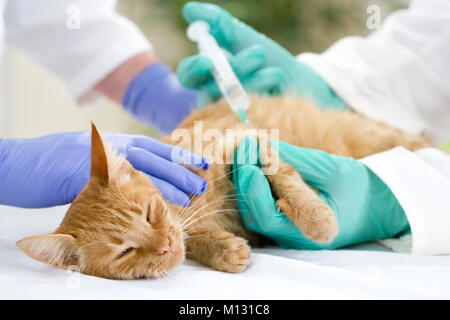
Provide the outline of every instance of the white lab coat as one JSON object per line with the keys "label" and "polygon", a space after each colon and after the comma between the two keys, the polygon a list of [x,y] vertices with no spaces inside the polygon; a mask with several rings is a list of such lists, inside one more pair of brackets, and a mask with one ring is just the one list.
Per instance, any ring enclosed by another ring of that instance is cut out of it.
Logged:
{"label": "white lab coat", "polygon": [[[381,28],[365,38],[355,37],[345,38],[337,42],[322,54],[300,54],[299,59],[314,68],[352,108],[368,116],[388,123],[414,134],[426,133],[437,146],[450,140],[450,0],[417,0],[412,2],[408,9],[395,12],[386,20]],[[423,149],[416,152],[411,152],[403,148],[395,149],[368,157],[362,160],[372,170],[389,186],[406,212],[412,231],[412,252],[427,254],[450,254],[450,154],[434,149]]]}
{"label": "white lab coat", "polygon": [[[0,23],[0,37],[4,33],[5,41],[9,44],[20,49],[30,58],[54,74],[65,83],[75,99],[78,100],[89,93],[91,88],[121,64],[136,54],[150,49],[151,45],[145,37],[135,25],[115,12],[115,0],[5,0],[0,0],[0,19],[4,18],[4,23]],[[74,9],[79,11],[79,30],[74,22]]]}
{"label": "white lab coat", "polygon": [[[338,42],[322,55],[304,54],[299,57],[320,73],[349,105],[360,112],[413,133],[427,133],[438,144],[450,139],[450,0],[423,0],[414,2],[410,9],[393,14],[385,23],[382,29],[367,38],[349,37]],[[123,62],[137,53],[150,49],[150,44],[134,25],[114,11],[115,2],[111,0],[8,0],[4,9],[5,41],[23,50],[30,58],[55,74],[66,83],[76,100],[88,93],[93,86]],[[362,160],[387,183],[405,210],[411,225],[413,237],[413,252],[434,254],[450,253],[450,156],[437,150],[428,149],[413,153],[401,148],[397,148]],[[68,8],[73,5],[79,6],[81,15],[81,29],[67,29]],[[0,11],[5,1],[0,0]],[[0,22],[0,37],[3,32]]]}

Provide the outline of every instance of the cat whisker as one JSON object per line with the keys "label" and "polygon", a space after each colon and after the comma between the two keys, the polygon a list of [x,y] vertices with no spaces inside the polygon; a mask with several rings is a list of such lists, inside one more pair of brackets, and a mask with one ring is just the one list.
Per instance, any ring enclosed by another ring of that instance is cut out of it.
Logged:
{"label": "cat whisker", "polygon": [[222,210],[216,210],[208,213],[204,215],[199,217],[192,221],[188,224],[184,226],[184,229],[186,229],[193,224],[198,221],[205,218],[205,217],[222,212],[234,212],[234,210],[224,209]]}
{"label": "cat whisker", "polygon": [[[237,170],[238,169],[234,169],[230,171],[212,180],[207,182],[209,184],[218,180],[227,176],[228,175],[232,174],[233,172]],[[201,188],[200,186],[194,193],[194,195],[196,191],[197,193]],[[209,192],[210,190],[205,193],[201,195],[198,196],[202,196]]]}
{"label": "cat whisker", "polygon": [[[209,185],[218,180],[227,176],[228,175],[232,174],[235,171],[239,169],[234,169],[212,180],[207,182],[208,184]],[[196,196],[199,198],[200,198],[205,196],[214,190],[215,190],[215,188],[211,188],[213,189],[210,189],[205,193],[201,195]],[[183,206],[180,210],[184,210],[187,208],[183,208]],[[195,191],[199,191],[201,189],[199,188]],[[177,212],[177,216],[179,214],[180,212]],[[182,214],[183,211],[181,211]]]}
{"label": "cat whisker", "polygon": [[[187,221],[183,221],[185,217],[188,217],[190,213],[194,210],[198,210],[197,211],[204,209],[204,207],[200,208],[201,209],[196,209],[195,206],[196,202],[193,207],[190,208],[184,212],[180,213],[179,217],[178,215],[180,222],[179,220],[181,227],[183,223]],[[213,204],[211,203],[209,203],[206,207],[209,205]],[[191,218],[189,217],[187,220],[188,220]]]}
{"label": "cat whisker", "polygon": [[[239,202],[248,202],[245,200],[236,199],[234,196],[235,195],[225,195],[218,198],[214,201],[200,208],[192,215],[187,219],[184,221],[178,222],[178,223],[181,228],[189,222],[196,215],[202,210],[205,209],[210,206],[217,202],[221,202],[225,203],[230,201]],[[235,212],[234,210],[230,209],[227,210]]]}
{"label": "cat whisker", "polygon": [[[244,196],[249,194],[243,193],[234,193],[230,195],[225,195],[221,197],[221,198],[226,197],[235,197],[227,200],[226,201],[248,202],[251,202],[248,200],[242,199],[238,199],[237,196]],[[194,207],[186,207],[188,208],[183,208],[179,210],[176,215],[177,219],[180,218],[179,220],[181,220],[189,213],[196,208]],[[197,197],[201,197],[207,194],[204,194]],[[214,190],[214,189],[214,188],[208,191],[209,192]],[[217,199],[213,200],[215,201],[220,198],[215,198]],[[198,203],[199,202],[195,202],[194,205]],[[182,210],[181,212],[179,211]]]}
{"label": "cat whisker", "polygon": [[[214,201],[208,203],[200,208],[196,209],[196,212],[190,216],[184,221],[182,222],[180,226],[182,227],[191,220],[192,220],[195,215],[201,211],[218,202],[222,202],[227,201],[224,199],[234,195],[225,195],[215,199]],[[229,199],[232,200],[234,199]],[[191,212],[190,210],[189,213]]]}
{"label": "cat whisker", "polygon": [[[188,207],[181,207],[176,214],[176,223],[181,226],[182,226],[184,220],[187,215],[188,217],[190,212],[195,209],[195,206],[190,208]],[[208,182],[208,185],[211,185],[213,182],[223,178],[235,172],[239,168],[236,168]],[[205,193],[201,195],[198,195],[198,198],[204,197],[217,188],[217,186],[216,186],[212,188],[211,188]],[[237,201],[245,201],[247,200],[239,199],[234,200]],[[237,195],[246,195],[242,193],[241,193]],[[232,195],[228,195],[231,196],[235,196],[236,194]],[[195,202],[194,204],[198,203],[199,202]],[[229,200],[232,201],[232,199]]]}

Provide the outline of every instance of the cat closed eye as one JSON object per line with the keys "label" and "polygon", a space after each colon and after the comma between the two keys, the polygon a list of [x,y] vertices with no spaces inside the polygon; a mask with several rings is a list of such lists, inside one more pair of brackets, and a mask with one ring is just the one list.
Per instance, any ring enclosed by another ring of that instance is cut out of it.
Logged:
{"label": "cat closed eye", "polygon": [[131,248],[128,248],[122,251],[117,258],[118,259],[119,259],[125,256],[131,252],[134,248],[130,247]]}

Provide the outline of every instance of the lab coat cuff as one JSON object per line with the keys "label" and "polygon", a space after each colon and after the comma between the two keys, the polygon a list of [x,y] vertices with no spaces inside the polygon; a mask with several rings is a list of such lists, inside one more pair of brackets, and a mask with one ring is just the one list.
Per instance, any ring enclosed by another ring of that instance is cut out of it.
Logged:
{"label": "lab coat cuff", "polygon": [[[390,150],[367,157],[361,160],[366,165],[385,182],[391,190],[406,213],[412,231],[412,245],[411,252],[418,254],[450,254],[450,204],[450,199],[449,195],[450,185],[449,179],[423,160],[420,156],[401,147]],[[432,150],[438,152],[439,150]]]}
{"label": "lab coat cuff", "polygon": [[74,98],[80,105],[93,99],[96,96],[90,90],[99,82],[103,79],[119,66],[135,55],[145,51],[152,50],[152,46],[144,36],[138,33],[134,35],[128,34],[128,37],[124,37],[115,41],[115,43],[104,49],[104,51],[97,54],[94,59],[81,70],[79,70],[76,76],[71,79],[68,84],[68,87]]}

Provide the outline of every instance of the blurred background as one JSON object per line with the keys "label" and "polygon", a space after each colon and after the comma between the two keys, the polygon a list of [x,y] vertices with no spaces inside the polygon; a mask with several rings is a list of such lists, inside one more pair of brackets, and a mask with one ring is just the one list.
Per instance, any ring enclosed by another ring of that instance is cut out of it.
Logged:
{"label": "blurred background", "polygon": [[[14,48],[6,47],[0,72],[0,138],[13,137],[33,137],[56,132],[88,130],[92,119],[102,131],[155,134],[152,130],[122,111],[121,107],[105,99],[100,99],[81,108],[77,107],[64,86],[58,79],[30,61]],[[305,51],[321,52],[342,37],[349,35],[366,35],[371,32],[366,23],[368,17],[367,8],[371,5],[377,5],[381,10],[382,20],[392,11],[406,7],[409,0],[226,0],[210,1],[219,4],[238,18],[251,25],[283,45],[295,54]],[[137,24],[152,43],[159,58],[175,70],[181,59],[196,52],[196,47],[185,38],[186,25],[181,16],[181,9],[186,0],[117,0],[117,8],[119,12]]]}

